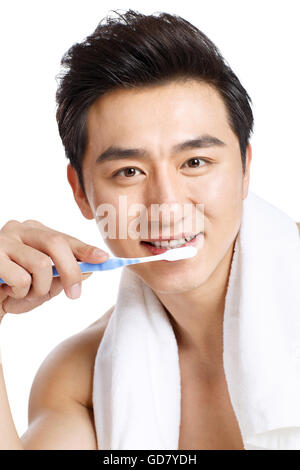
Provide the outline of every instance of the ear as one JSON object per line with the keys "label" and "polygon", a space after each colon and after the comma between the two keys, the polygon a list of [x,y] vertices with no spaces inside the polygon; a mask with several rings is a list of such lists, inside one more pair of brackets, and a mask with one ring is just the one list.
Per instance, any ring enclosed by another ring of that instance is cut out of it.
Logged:
{"label": "ear", "polygon": [[246,158],[245,173],[243,177],[243,199],[245,199],[247,197],[248,193],[250,177],[250,169],[252,158],[252,149],[251,144],[248,144],[246,151]]}
{"label": "ear", "polygon": [[67,170],[67,178],[70,185],[72,189],[74,198],[81,212],[85,218],[90,219],[94,219],[94,216],[86,197],[81,188],[76,170],[68,163]]}

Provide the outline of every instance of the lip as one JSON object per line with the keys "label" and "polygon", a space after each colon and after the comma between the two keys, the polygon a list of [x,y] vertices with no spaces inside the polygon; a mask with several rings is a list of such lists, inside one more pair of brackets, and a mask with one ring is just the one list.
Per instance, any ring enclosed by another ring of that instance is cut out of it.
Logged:
{"label": "lip", "polygon": [[[163,239],[156,240],[150,239],[152,240],[143,240],[141,241],[141,245],[150,251],[151,254],[154,255],[160,254],[169,251],[165,248],[160,248],[153,246],[150,245],[146,243],[142,243],[145,241],[163,241]],[[181,246],[179,247],[190,246],[196,246],[198,243],[200,239],[204,234],[203,232],[200,232],[195,238]],[[166,240],[170,240],[175,238],[169,238]]]}

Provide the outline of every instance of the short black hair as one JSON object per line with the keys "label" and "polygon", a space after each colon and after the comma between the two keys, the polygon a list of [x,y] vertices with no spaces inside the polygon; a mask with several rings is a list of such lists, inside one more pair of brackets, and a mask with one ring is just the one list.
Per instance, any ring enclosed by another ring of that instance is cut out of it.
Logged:
{"label": "short black hair", "polygon": [[166,83],[175,80],[195,79],[212,85],[222,97],[227,110],[230,127],[239,140],[243,168],[245,172],[246,150],[253,127],[253,116],[251,108],[251,99],[242,85],[212,41],[196,27],[181,17],[163,12],[157,12],[151,15],[145,15],[130,9],[123,14],[116,10],[110,10],[114,13],[102,19],[93,33],[80,43],[75,43],[63,56],[61,60],[62,72],[57,76],[59,81],[56,97],[57,107],[56,117],[66,156],[77,173],[82,190],[86,196],[82,174],[82,164],[87,142],[86,120],[88,109],[97,98],[115,89],[127,89]]}

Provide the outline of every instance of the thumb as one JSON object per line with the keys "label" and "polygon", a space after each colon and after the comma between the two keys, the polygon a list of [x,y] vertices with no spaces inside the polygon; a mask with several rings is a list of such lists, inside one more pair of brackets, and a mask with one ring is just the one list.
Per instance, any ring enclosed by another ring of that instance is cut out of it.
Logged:
{"label": "thumb", "polygon": [[95,263],[102,262],[109,258],[110,255],[108,253],[101,249],[91,245],[83,244],[85,245],[80,245],[75,248],[74,254],[77,259],[81,261],[87,261],[85,262]]}
{"label": "thumb", "polygon": [[105,261],[109,256],[109,254],[103,250],[95,246],[86,243],[72,236],[65,234],[63,234],[71,248],[72,251],[77,260],[77,261],[81,261],[97,263],[98,262]]}

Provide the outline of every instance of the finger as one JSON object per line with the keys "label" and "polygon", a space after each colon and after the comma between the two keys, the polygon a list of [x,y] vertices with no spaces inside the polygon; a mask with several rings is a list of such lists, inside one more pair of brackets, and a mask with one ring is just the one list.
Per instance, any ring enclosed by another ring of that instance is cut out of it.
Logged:
{"label": "finger", "polygon": [[[55,277],[57,278],[53,278],[50,290],[47,294],[41,297],[32,296],[30,293],[24,298],[19,299],[7,296],[4,292],[3,288],[8,286],[4,286],[0,287],[0,300],[2,304],[3,310],[0,314],[13,313],[15,314],[28,312],[34,309],[58,295],[63,291],[63,286],[59,277]],[[82,273],[82,279],[84,280],[94,273]]]}
{"label": "finger", "polygon": [[[63,287],[62,282],[60,277],[54,277],[51,285],[50,290],[47,294],[43,296],[42,301],[43,302],[47,300],[49,300],[58,295],[63,289]],[[28,296],[27,294],[26,300],[30,301],[31,302],[37,302],[40,300],[36,296],[29,291]],[[94,273],[81,273],[82,277],[82,280],[84,280]],[[36,304],[39,305],[39,303]]]}
{"label": "finger", "polygon": [[[17,240],[13,240],[7,236],[5,239],[5,253],[12,261],[16,263],[29,273],[30,277],[31,275],[29,286],[31,293],[37,297],[40,297],[48,293],[51,285],[53,275],[52,270],[52,261],[49,256]],[[29,292],[22,291],[23,297]],[[18,295],[14,298],[20,298]]]}
{"label": "finger", "polygon": [[6,285],[1,284],[1,290],[2,294],[10,295],[16,298],[22,298],[26,296],[30,288],[32,280],[30,273],[9,258],[5,253],[0,253],[0,277],[5,281]]}
{"label": "finger", "polygon": [[82,261],[90,263],[100,263],[105,261],[109,258],[109,254],[105,251],[97,247],[90,245],[88,245],[75,238],[69,237],[68,241],[75,256],[78,261]]}
{"label": "finger", "polygon": [[[21,291],[15,275],[14,280],[10,281],[9,275],[8,278],[5,274],[1,277],[6,281],[6,284],[0,285],[0,300],[4,299],[5,297],[9,296],[18,300],[23,299],[32,301],[34,300],[36,304],[30,304],[31,308],[29,310],[49,299],[59,294],[63,289],[61,281],[59,277],[55,278],[51,277],[50,286],[47,292],[42,294],[37,294],[35,290],[29,285],[25,290]],[[94,273],[81,273],[82,280],[84,280],[91,276]],[[17,270],[19,266],[9,260],[10,262],[10,268],[14,269],[14,264]],[[11,302],[10,305],[15,305],[18,303]],[[10,282],[15,283],[15,285],[9,285]],[[19,304],[20,313],[22,310]],[[9,272],[8,268],[5,272]],[[50,297],[48,296],[50,291]],[[14,313],[19,313],[17,312],[11,312]],[[7,280],[3,278],[7,278]]]}
{"label": "finger", "polygon": [[93,273],[94,272],[89,272],[91,273],[82,273],[82,280],[84,280],[91,276]]}
{"label": "finger", "polygon": [[50,291],[46,294],[42,296],[38,297],[32,296],[29,294],[24,298],[20,299],[16,299],[11,297],[7,297],[4,301],[2,305],[5,313],[12,313],[16,314],[20,313],[24,313],[34,309],[58,295],[63,289],[63,287],[60,278],[53,278],[52,285],[51,283]]}
{"label": "finger", "polygon": [[[79,260],[96,263],[105,261],[109,255],[101,250],[100,251],[95,247],[88,245],[73,237],[50,229],[35,221],[28,221],[28,223],[21,224],[16,221],[12,221],[5,226],[7,230],[12,228],[16,231],[16,223],[20,237],[20,245],[23,250],[25,244],[29,250],[35,249],[47,256],[46,259],[34,257],[34,261],[33,266],[27,264],[27,258],[21,254],[14,259],[24,266],[33,274],[32,279],[32,294],[39,296],[45,295],[48,291],[52,276],[50,269],[51,268],[48,257],[51,257],[62,279],[65,291],[69,297],[74,298],[80,295],[81,277],[81,271],[76,261]],[[77,295],[69,289],[78,284]],[[18,244],[18,240],[14,240],[14,244]],[[12,249],[9,256],[13,257]],[[59,252],[56,251],[58,246],[60,246]],[[5,238],[11,240],[10,236]]]}
{"label": "finger", "polygon": [[[7,222],[2,226],[0,231],[2,234],[12,236],[12,238],[16,238],[19,239],[18,232],[20,228],[21,224],[19,221],[15,220],[10,220]],[[15,237],[16,233],[18,235]]]}
{"label": "finger", "polygon": [[[36,248],[51,257],[53,261],[61,279],[66,295],[71,298],[76,298],[80,296],[82,276],[81,275],[81,271],[71,247],[66,238],[67,237],[62,236],[56,232],[48,232],[36,229],[30,230],[24,232],[26,236],[22,233],[22,239],[24,243],[33,243],[33,240]],[[39,234],[38,240],[37,237],[38,232]]]}
{"label": "finger", "polygon": [[[58,277],[54,278],[53,277],[49,292],[45,295],[43,297],[43,301],[50,300],[56,296],[61,292],[64,290],[63,285],[61,279]],[[37,299],[35,299],[30,297],[29,295],[29,300],[33,301]]]}
{"label": "finger", "polygon": [[104,261],[110,256],[107,252],[93,245],[87,244],[76,238],[67,234],[49,228],[37,221],[32,220],[24,221],[22,229],[19,229],[21,241],[28,244],[30,239],[30,245],[40,250],[39,240],[40,236],[44,236],[50,234],[57,235],[66,240],[71,247],[75,257],[78,261],[83,261],[95,263]]}
{"label": "finger", "polygon": [[76,298],[80,296],[81,280],[81,272],[76,257],[76,253],[79,260],[84,261],[97,263],[104,262],[109,255],[103,257],[100,251],[100,257],[91,252],[96,248],[85,244],[79,240],[64,234],[58,233],[60,232],[40,230],[36,228],[28,227],[22,234],[22,240],[25,245],[29,243],[40,251],[49,255],[53,261],[62,281],[66,295],[71,298]]}

